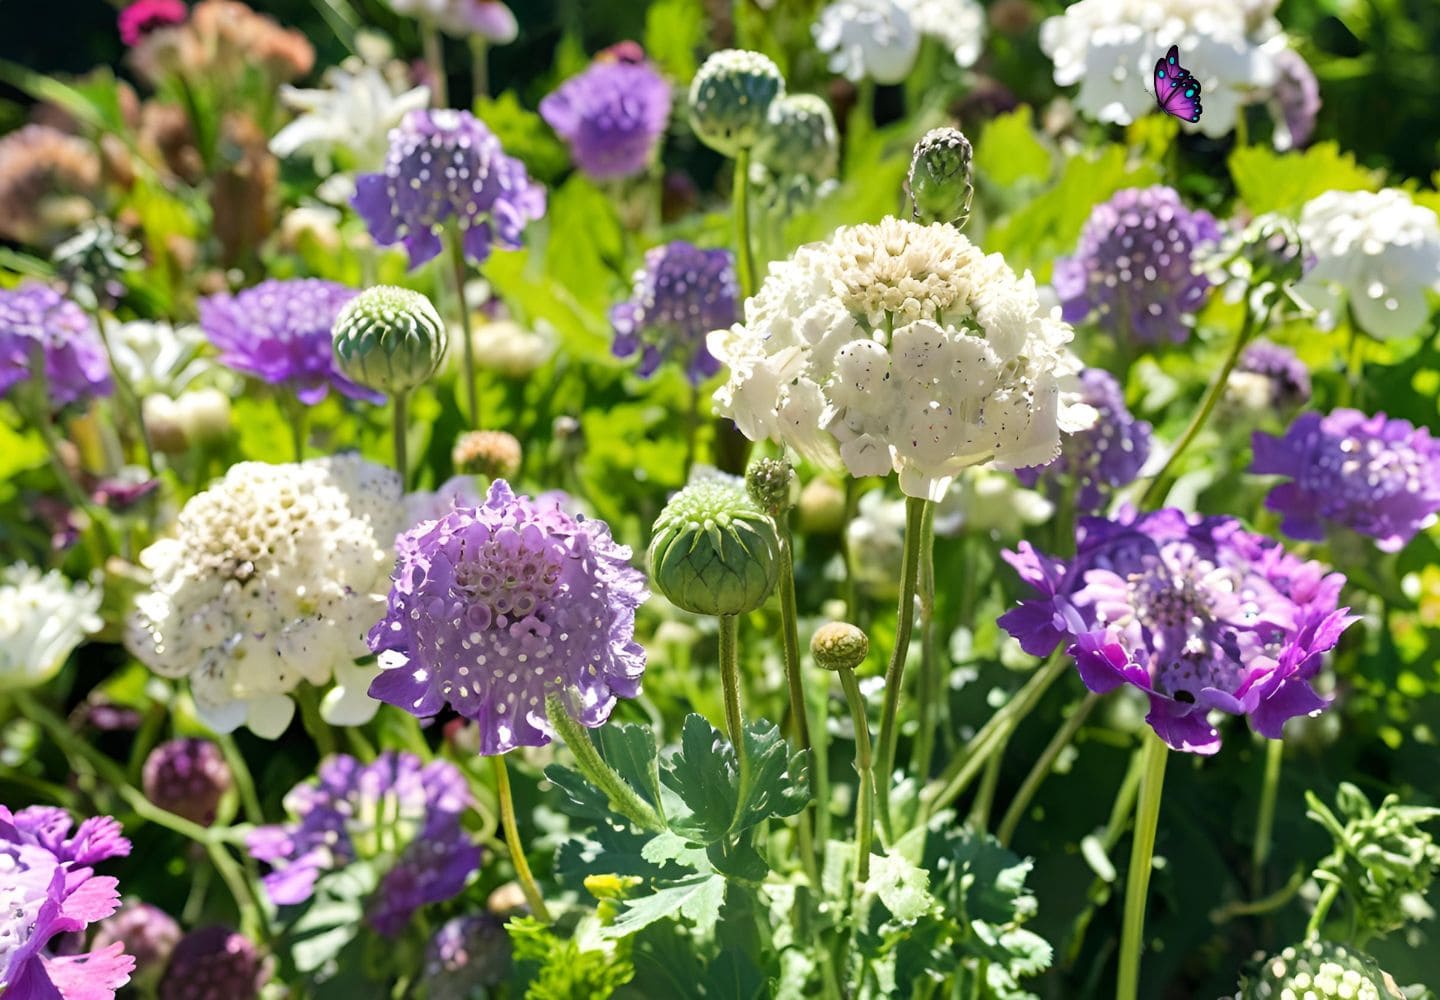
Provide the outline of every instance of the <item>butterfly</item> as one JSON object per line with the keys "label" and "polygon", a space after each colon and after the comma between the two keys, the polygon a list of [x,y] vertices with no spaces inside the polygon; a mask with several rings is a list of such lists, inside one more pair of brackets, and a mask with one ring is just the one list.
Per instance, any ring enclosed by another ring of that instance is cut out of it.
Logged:
{"label": "butterfly", "polygon": [[1194,123],[1199,122],[1202,112],[1200,83],[1178,61],[1179,56],[1178,47],[1172,45],[1163,59],[1157,61],[1154,72],[1155,95],[1158,107],[1163,111],[1183,121]]}

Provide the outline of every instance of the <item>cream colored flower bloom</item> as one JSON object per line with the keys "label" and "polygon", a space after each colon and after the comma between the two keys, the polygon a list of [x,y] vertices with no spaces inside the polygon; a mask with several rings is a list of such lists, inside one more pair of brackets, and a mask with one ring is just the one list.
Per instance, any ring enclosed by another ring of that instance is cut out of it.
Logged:
{"label": "cream colored flower bloom", "polygon": [[837,0],[821,10],[812,30],[817,48],[828,56],[829,69],[855,82],[868,78],[882,84],[895,84],[905,79],[913,68],[919,49],[920,36],[905,7],[897,0]]}
{"label": "cream colored flower bloom", "polygon": [[976,62],[983,50],[987,23],[985,9],[974,0],[898,0],[918,32],[935,38],[948,49],[959,66],[967,68]]}
{"label": "cream colored flower bloom", "polygon": [[55,569],[43,574],[38,569],[19,563],[0,571],[0,691],[29,688],[46,682],[56,674],[87,635],[98,631],[103,624],[97,613],[102,599],[101,591],[85,583],[71,583]]}

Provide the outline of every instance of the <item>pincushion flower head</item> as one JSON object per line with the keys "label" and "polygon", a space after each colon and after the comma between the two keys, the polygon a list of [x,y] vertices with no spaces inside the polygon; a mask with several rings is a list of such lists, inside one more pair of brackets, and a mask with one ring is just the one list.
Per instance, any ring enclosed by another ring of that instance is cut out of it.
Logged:
{"label": "pincushion flower head", "polygon": [[442,234],[448,227],[459,233],[465,257],[476,265],[486,260],[493,246],[517,250],[526,224],[544,215],[546,200],[543,187],[531,180],[521,162],[505,154],[496,136],[469,111],[418,110],[409,112],[389,136],[390,145],[382,171],[359,176],[353,205],[366,223],[372,237],[382,245],[404,244],[412,269],[436,257],[442,249]]}
{"label": "pincushion flower head", "polygon": [[688,116],[691,127],[702,142],[723,155],[733,158],[754,148],[764,133],[771,104],[786,93],[785,79],[773,60],[759,52],[737,49],[725,49],[710,54],[692,79],[688,95]]}
{"label": "pincushion flower head", "polygon": [[1201,307],[1212,282],[1201,266],[1201,252],[1218,245],[1222,232],[1213,217],[1203,210],[1190,211],[1171,187],[1157,186],[1146,189],[1124,189],[1094,208],[1083,230],[1075,255],[1056,259],[1053,281],[1066,320],[1074,324],[1093,316],[1099,326],[1119,338],[1135,343],[1182,342],[1189,338],[1193,314]]}
{"label": "pincushion flower head", "polygon": [[970,68],[978,59],[984,48],[987,19],[985,8],[975,0],[897,0],[908,15],[916,31],[922,35],[935,38],[952,56],[957,65]]}
{"label": "pincushion flower head", "polygon": [[1273,15],[1276,0],[1242,3],[1231,0],[1081,0],[1041,23],[1040,46],[1054,63],[1053,80],[1062,87],[1080,83],[1074,102],[1084,113],[1102,122],[1127,124],[1155,109],[1151,78],[1156,60],[1172,45],[1178,46],[1202,87],[1205,113],[1196,128],[1211,136],[1223,136],[1234,128],[1240,107],[1272,88],[1278,76],[1274,55],[1288,46]]}
{"label": "pincushion flower head", "polygon": [[174,533],[142,551],[141,562],[152,574],[151,590],[138,596],[128,627],[127,645],[148,667],[167,677],[188,677],[200,716],[216,731],[229,732],[244,724],[267,739],[281,735],[293,715],[292,691],[303,681],[319,687],[335,681],[321,704],[322,717],[335,726],[361,724],[372,718],[377,706],[364,692],[374,670],[354,665],[368,653],[364,636],[382,609],[392,541],[402,526],[401,487],[396,473],[352,455],[289,464],[237,463],[220,482],[191,498],[180,512]]}
{"label": "pincushion flower head", "polygon": [[633,640],[635,610],[648,596],[642,575],[629,565],[630,549],[615,543],[603,522],[572,517],[555,505],[516,496],[504,480],[494,481],[482,506],[454,509],[437,520],[423,522],[397,539],[397,556],[387,613],[369,632],[369,642],[383,669],[369,689],[372,696],[423,718],[437,714],[447,703],[463,716],[479,723],[481,754],[494,756],[521,746],[545,746],[552,736],[544,705],[548,692],[568,698],[572,716],[588,727],[602,725],[620,697],[637,697],[645,665],[644,650]]}
{"label": "pincushion flower head", "polygon": [[1347,303],[1361,330],[1379,339],[1409,336],[1419,331],[1431,312],[1427,292],[1440,291],[1440,218],[1430,208],[1415,204],[1408,193],[1390,187],[1379,192],[1353,191],[1328,191],[1307,203],[1302,209],[1299,228],[1307,256],[1314,258],[1297,290],[1329,323]]}
{"label": "pincushion flower head", "polygon": [[1081,373],[1082,399],[1097,411],[1099,417],[1090,428],[1071,434],[1063,443],[1060,457],[1048,465],[1017,470],[1020,480],[1032,488],[1044,479],[1053,498],[1064,487],[1057,480],[1067,475],[1073,482],[1075,510],[1082,513],[1096,513],[1103,509],[1115,490],[1135,481],[1150,454],[1151,428],[1147,422],[1135,419],[1126,406],[1122,389],[1113,376],[1102,369],[1087,369]]}
{"label": "pincushion flower head", "polygon": [[175,947],[158,987],[158,1000],[258,1000],[262,989],[271,978],[272,964],[245,935],[223,926],[211,925],[194,930],[184,936]]}
{"label": "pincushion flower head", "polygon": [[1336,606],[1344,577],[1291,555],[1275,541],[1246,531],[1234,518],[1193,516],[1171,508],[1140,515],[1127,508],[1112,519],[1084,518],[1078,527],[1076,555],[1067,561],[1051,557],[1024,543],[1004,556],[1038,595],[1002,616],[998,622],[1032,655],[1047,656],[1063,643],[1089,689],[1102,694],[1128,683],[1144,692],[1151,706],[1146,720],[1170,748],[1209,755],[1220,748],[1220,735],[1209,719],[1213,712],[1247,716],[1253,728],[1266,738],[1278,739],[1288,718],[1320,712],[1328,704],[1311,686],[1324,657],[1353,619]]}
{"label": "pincushion flower head", "polygon": [[1042,309],[1032,277],[1016,275],[999,255],[985,255],[950,226],[885,219],[878,224],[842,228],[826,243],[802,247],[789,260],[773,264],[759,292],[745,303],[744,322],[709,335],[709,351],[730,369],[728,382],[715,393],[716,408],[752,440],[772,439],[825,466],[843,465],[856,478],[898,471],[901,489],[910,496],[939,499],[960,469],[987,462],[1013,467],[1042,464],[1058,455],[1061,432],[1089,426],[1095,412],[1078,400],[1072,378],[1081,366],[1068,350],[1071,328]]}
{"label": "pincushion flower head", "polygon": [[1251,342],[1244,350],[1235,369],[1229,377],[1228,389],[1239,396],[1250,396],[1252,384],[1258,389],[1258,409],[1292,411],[1304,405],[1311,398],[1312,386],[1309,370],[1292,349],[1263,339]]}
{"label": "pincushion flower head", "polygon": [[101,591],[84,583],[71,583],[55,569],[44,573],[23,563],[16,563],[0,571],[0,692],[37,686],[54,677],[86,636],[99,630],[104,625],[98,614],[102,599]]}
{"label": "pincushion flower head", "polygon": [[733,256],[728,250],[702,250],[685,241],[676,241],[647,250],[644,267],[635,273],[632,298],[611,308],[610,317],[615,336],[613,350],[617,357],[629,357],[639,352],[641,357],[637,372],[643,377],[651,377],[668,355],[683,363],[690,382],[697,385],[719,371],[719,364],[706,348],[705,338],[714,329],[730,326],[737,319],[739,292]]}
{"label": "pincushion flower head", "polygon": [[828,57],[828,68],[854,82],[869,78],[880,84],[897,84],[910,74],[918,54],[921,36],[908,11],[908,5],[897,0],[837,0],[821,10],[811,29],[817,48]]}
{"label": "pincushion flower head", "polygon": [[351,381],[338,369],[332,353],[332,328],[339,313],[358,293],[354,289],[319,279],[268,280],[238,293],[214,295],[200,301],[200,323],[208,339],[220,350],[219,361],[235,370],[294,392],[300,401],[310,406],[321,401],[332,388],[351,398],[381,403],[384,397]]}
{"label": "pincushion flower head", "polygon": [[1290,477],[1270,492],[1265,506],[1283,515],[1282,530],[1290,537],[1307,540],[1323,540],[1328,521],[1374,539],[1382,551],[1398,551],[1421,530],[1434,523],[1440,508],[1440,441],[1408,421],[1341,408],[1327,415],[1311,412],[1300,415],[1282,437],[1255,431],[1251,473]]}
{"label": "pincushion flower head", "polygon": [[130,853],[131,843],[120,835],[120,825],[110,817],[86,818],[71,836],[72,820],[63,809],[32,806],[15,812],[0,804],[0,993],[9,998],[83,998],[87,1000],[113,1000],[115,990],[127,983],[135,963],[118,941],[82,954],[55,954],[51,947],[57,937],[83,932],[89,925],[112,915],[120,903],[115,878],[94,875],[94,864]]}
{"label": "pincushion flower head", "polygon": [[540,114],[568,145],[573,159],[585,174],[595,180],[613,180],[642,174],[654,161],[659,141],[667,126],[672,106],[671,84],[647,61],[632,62],[610,57],[597,59],[585,70],[562,84],[539,103]]}
{"label": "pincushion flower head", "polygon": [[41,387],[35,376],[43,375],[44,397],[37,397],[37,404],[53,414],[72,404],[82,405],[96,397],[108,396],[113,389],[103,345],[94,326],[80,307],[49,287],[36,283],[26,283],[15,289],[0,289],[0,397],[10,396],[13,391],[27,391]]}
{"label": "pincushion flower head", "polygon": [[456,766],[440,759],[425,765],[415,754],[387,751],[368,764],[341,753],[322,760],[315,779],[296,786],[285,797],[286,823],[254,829],[246,841],[251,855],[273,868],[263,879],[267,894],[276,905],[295,905],[310,898],[320,877],[357,861],[375,865],[380,882],[365,906],[366,921],[383,935],[394,937],[403,932],[419,907],[448,900],[459,894],[480,863],[482,853],[462,827],[461,818],[473,802],[464,777]]}

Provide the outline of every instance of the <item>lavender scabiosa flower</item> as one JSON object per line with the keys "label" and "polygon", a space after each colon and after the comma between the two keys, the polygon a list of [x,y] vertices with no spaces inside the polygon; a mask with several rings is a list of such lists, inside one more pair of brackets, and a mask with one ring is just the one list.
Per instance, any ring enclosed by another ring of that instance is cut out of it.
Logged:
{"label": "lavender scabiosa flower", "polygon": [[1354,619],[1336,606],[1344,577],[1291,555],[1273,540],[1247,532],[1234,518],[1189,515],[1172,508],[1139,515],[1127,507],[1115,519],[1085,518],[1077,527],[1077,555],[1066,561],[1047,556],[1026,543],[1004,556],[1038,595],[1002,616],[999,623],[1032,655],[1046,656],[1063,642],[1088,688],[1101,694],[1128,683],[1146,693],[1151,707],[1146,720],[1170,748],[1208,755],[1220,749],[1220,735],[1208,718],[1213,711],[1246,716],[1259,734],[1277,740],[1287,719],[1320,711],[1328,704],[1311,686],[1324,656]]}
{"label": "lavender scabiosa flower", "polygon": [[1270,96],[1270,103],[1276,126],[1273,142],[1277,149],[1284,150],[1303,148],[1309,143],[1321,105],[1321,98],[1319,84],[1313,70],[1302,56],[1291,48],[1277,50],[1273,57],[1277,75]]}
{"label": "lavender scabiosa flower", "polygon": [[332,326],[344,306],[358,294],[356,290],[320,279],[270,280],[232,295],[213,295],[199,302],[201,325],[209,340],[220,350],[219,362],[263,381],[288,388],[307,406],[320,402],[332,387],[348,397],[379,403],[385,396],[356,384],[339,370],[332,353]]}
{"label": "lavender scabiosa flower", "polygon": [[466,111],[442,110],[412,110],[390,134],[390,146],[382,171],[359,176],[353,204],[376,241],[383,245],[404,244],[412,269],[436,257],[442,249],[441,231],[448,225],[459,230],[465,257],[475,265],[485,261],[494,246],[518,249],[525,226],[545,213],[545,190],[528,176],[522,163],[504,153],[498,139],[478,118]]}
{"label": "lavender scabiosa flower", "polygon": [[20,1000],[63,997],[113,1000],[115,990],[127,982],[135,963],[117,941],[82,954],[56,955],[50,948],[55,937],[82,931],[90,924],[112,915],[119,903],[115,878],[94,875],[93,864],[130,853],[130,843],[120,835],[119,823],[108,817],[85,819],[70,837],[72,820],[63,809],[33,806],[15,813],[0,804],[0,994]]}
{"label": "lavender scabiosa flower", "polygon": [[478,990],[498,985],[508,977],[511,966],[510,942],[502,921],[493,915],[483,913],[477,915],[457,917],[448,921],[436,932],[427,946],[423,976],[429,1000],[469,1000]]}
{"label": "lavender scabiosa flower", "polygon": [[483,506],[453,510],[437,520],[424,522],[397,538],[397,559],[387,614],[369,633],[370,648],[379,655],[382,672],[371,684],[370,695],[421,717],[435,715],[447,702],[463,716],[480,723],[482,755],[502,754],[520,746],[545,746],[553,736],[543,702],[552,689],[568,699],[578,722],[593,728],[607,720],[618,698],[638,696],[645,664],[644,651],[633,639],[635,609],[648,597],[642,575],[629,565],[630,549],[614,542],[604,522],[573,518],[558,506],[517,497],[503,479],[494,481]]}
{"label": "lavender scabiosa flower", "polygon": [[1289,481],[1277,485],[1267,497],[1266,507],[1283,514],[1282,530],[1292,538],[1318,541],[1324,537],[1324,522],[1331,521],[1374,539],[1382,551],[1398,551],[1420,530],[1433,523],[1440,508],[1440,441],[1405,420],[1388,418],[1384,413],[1369,416],[1352,409],[1338,409],[1325,416],[1311,411],[1298,417],[1283,436],[1254,432],[1252,474],[1289,476]]}
{"label": "lavender scabiosa flower", "polygon": [[1044,478],[1053,495],[1056,491],[1056,479],[1063,474],[1073,477],[1076,491],[1074,501],[1077,513],[1096,513],[1104,507],[1113,491],[1134,481],[1150,454],[1151,428],[1148,422],[1135,419],[1126,406],[1122,389],[1112,375],[1102,369],[1085,369],[1080,375],[1082,400],[1097,410],[1098,418],[1091,428],[1076,432],[1063,440],[1060,457],[1046,465],[1015,470],[1024,485],[1033,488]]}
{"label": "lavender scabiosa flower", "polygon": [[1189,211],[1176,191],[1164,186],[1124,189],[1094,208],[1083,230],[1076,254],[1055,261],[1053,284],[1067,322],[1077,323],[1093,315],[1098,325],[1115,336],[1141,344],[1186,341],[1190,332],[1190,317],[1203,303],[1212,281],[1197,266],[1197,252],[1219,242],[1221,231],[1215,219],[1204,210]]}
{"label": "lavender scabiosa flower", "polygon": [[135,966],[132,976],[132,986],[148,990],[156,985],[182,935],[180,925],[163,910],[138,900],[127,900],[115,913],[98,924],[91,945],[93,950],[101,952],[118,946],[134,959]]}
{"label": "lavender scabiosa flower", "polygon": [[71,404],[82,404],[95,397],[108,396],[112,390],[107,358],[95,327],[80,307],[47,286],[31,282],[11,290],[0,290],[0,397],[6,396],[18,385],[34,378],[36,361],[43,356],[46,404],[53,413]]}
{"label": "lavender scabiosa flower", "polygon": [[616,336],[612,348],[617,357],[628,357],[640,351],[639,375],[649,378],[672,351],[684,360],[688,380],[697,385],[717,372],[721,364],[707,350],[705,339],[712,330],[728,327],[738,319],[739,289],[732,254],[726,250],[702,250],[685,241],[676,241],[647,250],[644,267],[635,273],[632,298],[611,308],[610,319]]}
{"label": "lavender scabiosa flower", "polygon": [[314,780],[292,788],[284,800],[291,822],[255,829],[246,842],[253,857],[273,867],[263,880],[270,899],[278,905],[298,904],[310,898],[321,875],[360,860],[380,866],[380,883],[366,905],[366,920],[378,933],[393,937],[403,932],[417,908],[454,898],[479,866],[482,854],[461,826],[461,817],[472,801],[463,775],[454,765],[440,759],[426,765],[414,754],[386,751],[369,765],[343,753],[325,758]]}
{"label": "lavender scabiosa flower", "polygon": [[271,976],[270,964],[244,935],[223,926],[209,926],[190,932],[176,946],[159,985],[158,1000],[255,1000]]}
{"label": "lavender scabiosa flower", "polygon": [[214,823],[220,802],[232,784],[232,774],[217,745],[213,741],[197,738],[171,740],[156,746],[145,760],[142,771],[142,786],[147,797],[156,805],[202,826],[208,826]]}
{"label": "lavender scabiosa flower", "polygon": [[664,132],[673,106],[670,83],[647,61],[634,62],[612,56],[597,58],[585,71],[569,79],[539,103],[540,114],[569,146],[573,160],[586,175],[596,180],[611,180],[633,176],[646,170],[653,161],[659,139]]}
{"label": "lavender scabiosa flower", "polygon": [[1256,340],[1246,347],[1230,379],[1232,386],[1239,380],[1259,379],[1264,388],[1264,407],[1285,410],[1294,410],[1309,401],[1312,389],[1310,374],[1307,368],[1292,349],[1266,340]]}

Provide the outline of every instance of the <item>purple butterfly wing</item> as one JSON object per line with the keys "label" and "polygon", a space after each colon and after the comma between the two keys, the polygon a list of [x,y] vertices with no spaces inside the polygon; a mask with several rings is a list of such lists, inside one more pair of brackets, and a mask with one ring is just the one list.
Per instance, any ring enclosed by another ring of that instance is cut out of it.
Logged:
{"label": "purple butterfly wing", "polygon": [[1157,61],[1154,72],[1155,95],[1158,107],[1163,111],[1184,121],[1195,123],[1199,121],[1202,112],[1200,83],[1179,62],[1178,46],[1171,46],[1165,57]]}

